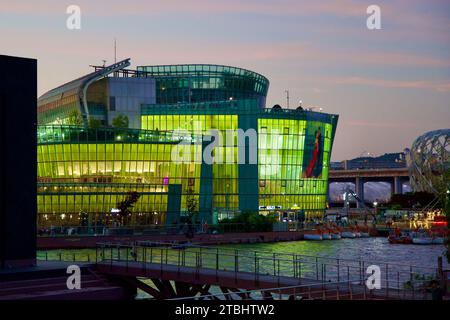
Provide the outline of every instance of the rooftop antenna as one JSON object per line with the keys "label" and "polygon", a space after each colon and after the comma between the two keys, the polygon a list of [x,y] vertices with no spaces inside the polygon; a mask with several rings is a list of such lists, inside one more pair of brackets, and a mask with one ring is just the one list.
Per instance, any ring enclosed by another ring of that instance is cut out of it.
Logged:
{"label": "rooftop antenna", "polygon": [[117,51],[116,38],[114,38],[114,62],[116,65],[117,61]]}
{"label": "rooftop antenna", "polygon": [[289,95],[289,90],[285,90],[287,103],[287,108],[289,108],[289,98],[290,100]]}

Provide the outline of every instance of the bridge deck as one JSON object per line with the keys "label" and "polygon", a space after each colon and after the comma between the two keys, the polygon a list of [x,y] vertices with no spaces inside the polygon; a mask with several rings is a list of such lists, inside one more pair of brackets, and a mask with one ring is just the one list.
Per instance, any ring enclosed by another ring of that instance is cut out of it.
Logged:
{"label": "bridge deck", "polygon": [[285,288],[283,289],[274,289],[272,293],[279,294],[284,294],[298,296],[305,296],[316,299],[408,299],[422,299],[427,297],[403,290],[390,290],[389,294],[386,290],[374,290],[369,292],[364,284],[356,282],[341,285],[330,282],[323,282],[316,280],[283,276],[266,275],[248,272],[240,272],[183,266],[145,262],[127,261],[109,261],[105,260],[96,264],[97,271],[103,274],[108,274],[117,276],[138,277],[180,282],[188,283],[194,285],[202,285],[206,284],[215,286],[248,290],[256,290],[276,288]]}

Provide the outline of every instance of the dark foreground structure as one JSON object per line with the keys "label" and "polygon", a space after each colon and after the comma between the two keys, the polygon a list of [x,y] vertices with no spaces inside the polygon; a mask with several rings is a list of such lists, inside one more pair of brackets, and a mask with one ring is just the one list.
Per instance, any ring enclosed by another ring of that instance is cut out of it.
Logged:
{"label": "dark foreground structure", "polygon": [[13,57],[0,55],[0,148],[1,152],[0,163],[0,268],[11,268],[19,266],[26,266],[35,264],[36,246],[36,178],[37,166],[36,115],[37,93],[37,61],[32,59]]}

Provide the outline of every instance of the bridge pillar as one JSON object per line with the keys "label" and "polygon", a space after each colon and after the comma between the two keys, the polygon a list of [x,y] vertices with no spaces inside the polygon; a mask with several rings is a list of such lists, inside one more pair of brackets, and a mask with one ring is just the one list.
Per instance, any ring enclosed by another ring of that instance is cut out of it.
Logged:
{"label": "bridge pillar", "polygon": [[396,194],[402,194],[403,192],[403,181],[401,177],[396,176],[395,178],[394,176],[394,188],[393,193]]}
{"label": "bridge pillar", "polygon": [[[355,192],[362,202],[364,202],[364,188],[365,178],[361,177],[356,177],[355,186]],[[357,200],[357,208],[360,208],[361,206],[359,202]]]}
{"label": "bridge pillar", "polygon": [[327,183],[326,200],[328,204],[331,202],[330,195],[330,182],[328,181]]}

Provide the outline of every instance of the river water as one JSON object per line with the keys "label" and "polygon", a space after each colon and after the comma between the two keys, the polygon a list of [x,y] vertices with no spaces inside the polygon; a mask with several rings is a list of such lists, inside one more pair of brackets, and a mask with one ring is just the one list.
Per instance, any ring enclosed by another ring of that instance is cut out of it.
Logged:
{"label": "river water", "polygon": [[[437,268],[437,258],[444,255],[445,247],[442,245],[414,245],[390,244],[386,238],[376,237],[371,238],[345,239],[330,241],[301,241],[236,245],[227,245],[222,247],[237,248],[247,250],[265,250],[273,252],[282,252],[335,258],[355,260],[363,260],[368,262],[379,263],[383,262],[391,264],[403,264]],[[444,256],[444,267],[448,265]]]}
{"label": "river water", "polygon": [[[252,272],[255,268],[253,252],[258,252],[258,270],[264,274],[280,274],[280,265],[276,266],[271,259],[274,254],[281,258],[281,275],[295,276],[294,269],[299,273],[299,269],[293,266],[292,259],[295,255],[302,256],[301,277],[312,278],[320,277],[321,273],[316,265],[326,263],[326,281],[343,281],[358,278],[366,267],[373,264],[379,265],[382,272],[388,272],[391,278],[398,278],[402,283],[410,279],[410,271],[422,275],[430,275],[436,272],[438,257],[443,256],[443,266],[448,269],[449,265],[444,256],[445,247],[441,245],[412,245],[390,244],[386,238],[374,237],[370,238],[346,239],[326,241],[300,241],[269,243],[243,244],[224,245],[218,246],[221,250],[219,269],[224,270],[233,270],[236,258],[234,255],[239,251],[239,271]],[[81,249],[79,250],[55,250],[38,252],[38,260],[51,260],[60,259],[70,261],[96,261],[96,249]],[[169,263],[178,264],[181,252],[186,255],[186,266],[195,266],[195,255],[199,248],[191,248],[180,251],[169,249]],[[216,267],[215,249],[203,249],[203,253],[211,251],[211,255],[205,254],[202,263],[203,267],[212,268]],[[123,249],[117,249],[113,255],[115,258],[129,256],[129,250]],[[153,249],[154,258],[152,262],[160,263],[158,248]],[[137,250],[139,262],[149,253]],[[110,254],[108,249],[97,251],[107,259]],[[137,298],[148,298],[147,294],[139,289]],[[210,292],[219,293],[218,288],[211,288]],[[150,280],[142,280],[147,284],[154,287]],[[364,261],[362,270],[360,261]],[[338,267],[335,266],[339,258]]]}
{"label": "river water", "polygon": [[[412,265],[433,268],[437,268],[437,260],[439,256],[444,256],[445,247],[442,245],[414,245],[390,244],[386,238],[376,237],[370,238],[346,239],[326,241],[300,241],[268,243],[222,245],[221,248],[228,249],[236,249],[246,251],[264,251],[276,253],[289,253],[293,254],[314,256],[365,261],[369,263],[380,263]],[[63,260],[91,261],[95,261],[96,249],[64,249],[62,250],[38,251],[38,259],[43,260],[48,259],[50,260],[59,259],[60,254]],[[443,257],[444,268],[448,267],[445,257]]]}

